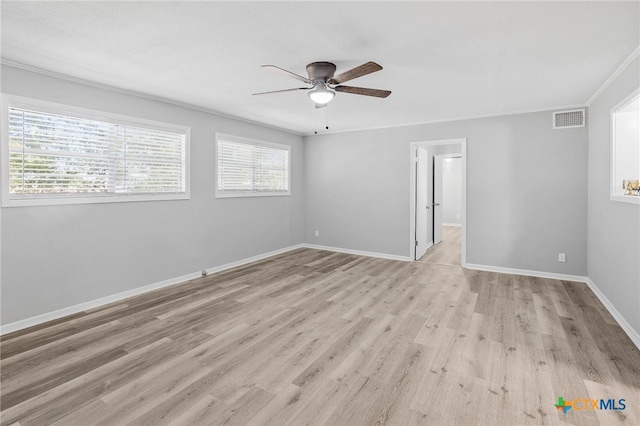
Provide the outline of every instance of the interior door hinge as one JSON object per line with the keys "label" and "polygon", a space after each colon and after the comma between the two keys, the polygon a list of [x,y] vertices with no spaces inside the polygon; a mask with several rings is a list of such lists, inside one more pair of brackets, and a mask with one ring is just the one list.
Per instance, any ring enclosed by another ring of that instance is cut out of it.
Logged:
{"label": "interior door hinge", "polygon": [[418,246],[418,241],[415,241],[415,246]]}

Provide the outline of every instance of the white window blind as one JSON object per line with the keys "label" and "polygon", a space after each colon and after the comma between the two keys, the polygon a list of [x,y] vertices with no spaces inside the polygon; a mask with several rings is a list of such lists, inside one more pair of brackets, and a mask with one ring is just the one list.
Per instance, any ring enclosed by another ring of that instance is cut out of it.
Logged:
{"label": "white window blind", "polygon": [[8,194],[10,199],[101,197],[112,197],[138,195],[187,194],[187,173],[186,160],[187,136],[186,131],[170,131],[110,121],[72,116],[33,109],[8,107],[8,165],[9,183]]}
{"label": "white window blind", "polygon": [[230,136],[219,136],[217,140],[217,193],[218,197],[239,196],[284,195],[290,194],[289,187],[289,154],[290,148],[286,146],[247,140]]}

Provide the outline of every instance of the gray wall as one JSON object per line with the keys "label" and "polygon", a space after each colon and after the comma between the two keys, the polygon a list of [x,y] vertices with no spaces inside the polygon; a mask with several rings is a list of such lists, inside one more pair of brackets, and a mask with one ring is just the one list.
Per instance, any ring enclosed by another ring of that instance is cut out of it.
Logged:
{"label": "gray wall", "polygon": [[[405,256],[409,256],[409,185],[410,179],[409,142],[467,137],[467,184],[467,263],[585,276],[587,271],[587,128],[551,130],[551,112],[535,113],[367,131],[320,135],[305,137],[305,166],[304,241],[308,243]],[[567,263],[557,263],[558,252],[566,252]],[[321,233],[319,237],[314,236],[315,229]]]}
{"label": "gray wall", "polygon": [[640,85],[640,60],[636,58],[589,107],[588,216],[588,275],[596,285],[636,331],[640,332],[640,205],[611,201],[609,193],[610,171],[610,110]]}
{"label": "gray wall", "polygon": [[[4,66],[2,70],[2,92],[103,111],[188,126],[191,130],[191,200],[2,208],[1,218],[2,258],[1,282],[2,310],[1,323],[6,324],[41,314],[282,248],[302,242],[303,142],[299,136],[169,104],[100,89]],[[215,131],[290,145],[292,160],[292,195],[288,197],[214,199],[214,135]]]}

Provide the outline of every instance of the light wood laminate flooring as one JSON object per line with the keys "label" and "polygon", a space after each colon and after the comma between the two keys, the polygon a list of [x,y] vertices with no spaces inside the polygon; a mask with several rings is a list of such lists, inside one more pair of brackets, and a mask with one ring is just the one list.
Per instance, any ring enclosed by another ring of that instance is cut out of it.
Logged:
{"label": "light wood laminate flooring", "polygon": [[[247,265],[135,297],[1,337],[1,424],[6,425],[220,425],[224,424],[275,425],[429,425],[640,424],[640,352],[585,284],[469,270],[447,264],[395,261],[309,249],[299,249]],[[554,406],[558,398],[627,399],[626,411],[572,410],[565,414]]]}
{"label": "light wood laminate flooring", "polygon": [[418,260],[422,262],[461,266],[461,231],[462,227],[447,226],[443,226],[443,239],[441,242],[430,247],[427,252]]}

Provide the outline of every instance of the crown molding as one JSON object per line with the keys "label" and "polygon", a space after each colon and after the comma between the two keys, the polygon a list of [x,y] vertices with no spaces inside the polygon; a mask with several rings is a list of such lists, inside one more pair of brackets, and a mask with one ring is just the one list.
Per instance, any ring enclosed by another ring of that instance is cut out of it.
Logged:
{"label": "crown molding", "polygon": [[640,52],[640,47],[637,47],[631,54],[614,72],[603,84],[591,97],[586,103],[586,106],[590,106],[604,91],[630,64],[634,60],[639,56]]}

